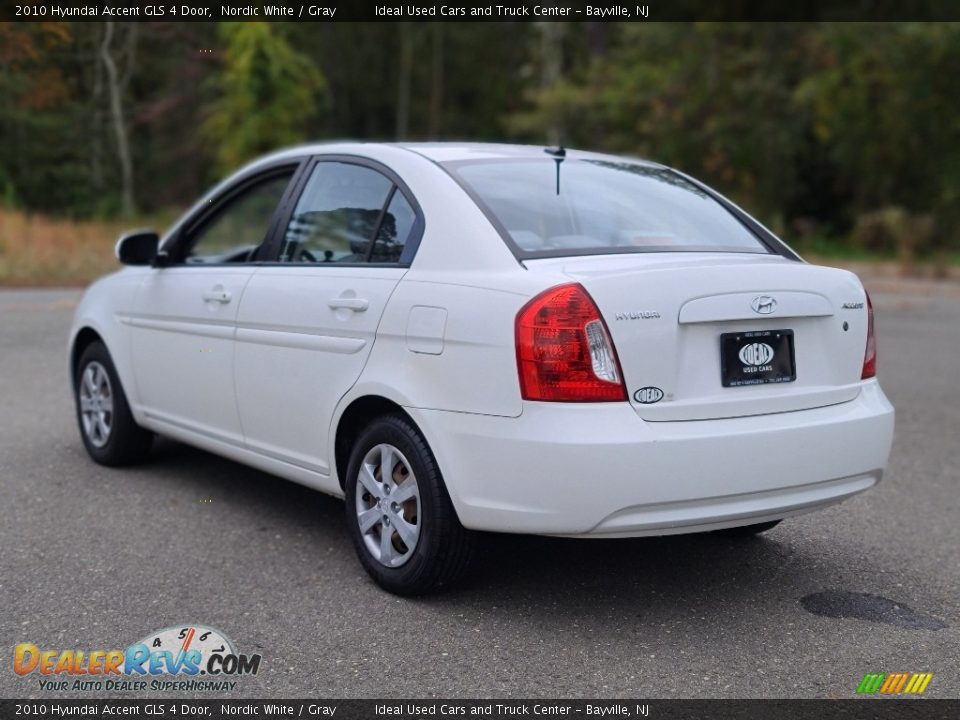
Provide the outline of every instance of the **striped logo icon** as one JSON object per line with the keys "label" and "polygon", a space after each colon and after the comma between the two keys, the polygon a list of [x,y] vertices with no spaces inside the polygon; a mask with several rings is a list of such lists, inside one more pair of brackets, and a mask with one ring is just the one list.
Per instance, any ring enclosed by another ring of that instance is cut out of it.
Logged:
{"label": "striped logo icon", "polygon": [[859,694],[923,694],[933,677],[933,673],[867,673],[855,691]]}

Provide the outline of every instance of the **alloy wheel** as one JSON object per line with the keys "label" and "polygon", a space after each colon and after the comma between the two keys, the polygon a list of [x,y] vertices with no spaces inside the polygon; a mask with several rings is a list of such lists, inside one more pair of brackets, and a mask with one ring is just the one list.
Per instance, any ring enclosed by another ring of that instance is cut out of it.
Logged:
{"label": "alloy wheel", "polygon": [[110,439],[114,416],[114,396],[108,373],[101,363],[92,360],[85,368],[80,379],[79,388],[79,396],[81,417],[84,433],[92,445],[98,448],[104,447]]}
{"label": "alloy wheel", "polygon": [[363,541],[370,555],[382,565],[392,568],[400,567],[413,555],[420,537],[421,523],[421,503],[419,489],[416,478],[406,457],[393,445],[383,443],[375,446],[369,450],[360,465],[356,498],[357,521]]}

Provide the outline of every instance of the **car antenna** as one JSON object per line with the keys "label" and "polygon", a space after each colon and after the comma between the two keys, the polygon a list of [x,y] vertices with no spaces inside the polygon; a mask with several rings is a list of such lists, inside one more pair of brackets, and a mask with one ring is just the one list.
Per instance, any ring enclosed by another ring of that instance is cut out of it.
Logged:
{"label": "car antenna", "polygon": [[556,194],[560,195],[560,166],[566,155],[566,150],[560,145],[559,146],[545,148],[544,152],[553,157],[556,164]]}

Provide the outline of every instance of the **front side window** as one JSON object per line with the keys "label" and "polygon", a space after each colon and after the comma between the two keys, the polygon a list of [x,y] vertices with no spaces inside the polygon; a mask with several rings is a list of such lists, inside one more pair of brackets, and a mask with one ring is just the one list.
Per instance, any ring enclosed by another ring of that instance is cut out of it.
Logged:
{"label": "front side window", "polygon": [[197,231],[191,233],[183,251],[183,260],[188,264],[214,264],[249,261],[263,240],[269,228],[270,222],[293,174],[293,169],[272,176],[244,190],[238,195],[226,199],[222,207],[208,220],[204,221]]}
{"label": "front side window", "polygon": [[397,196],[392,181],[381,173],[368,167],[343,162],[323,161],[315,166],[292,215],[283,237],[279,258],[281,262],[312,263],[365,263],[371,260],[371,241],[376,236],[375,246],[383,260],[374,258],[373,262],[396,262],[400,255],[392,249],[398,244],[397,233],[402,231],[395,221],[385,222],[387,203]]}
{"label": "front side window", "polygon": [[705,191],[669,169],[626,161],[568,158],[561,161],[546,157],[542,159],[515,159],[448,163],[445,167],[471,190],[484,211],[497,222],[521,258],[585,254],[654,251],[693,251],[770,253],[769,249],[730,212]]}

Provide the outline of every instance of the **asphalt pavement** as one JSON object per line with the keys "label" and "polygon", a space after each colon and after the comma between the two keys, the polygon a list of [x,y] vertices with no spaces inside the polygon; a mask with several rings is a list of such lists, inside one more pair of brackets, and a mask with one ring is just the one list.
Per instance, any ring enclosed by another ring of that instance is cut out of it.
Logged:
{"label": "asphalt pavement", "polygon": [[160,628],[195,622],[224,631],[242,653],[263,655],[258,675],[239,679],[235,690],[218,697],[426,697],[851,698],[865,672],[932,672],[927,697],[960,698],[960,291],[915,284],[903,291],[875,293],[881,383],[897,409],[896,439],[887,475],[879,487],[831,509],[785,522],[762,538],[737,543],[714,535],[595,541],[503,536],[490,539],[466,584],[446,594],[411,601],[386,594],[371,583],[356,560],[344,527],[342,501],[171,441],[158,442],[149,463],[122,471],[98,467],[87,458],[77,434],[66,368],[66,334],[79,291],[0,290],[0,667],[0,697],[82,697],[83,693],[40,690],[37,674],[21,678],[13,673],[13,648],[28,641],[44,649],[119,650]]}

